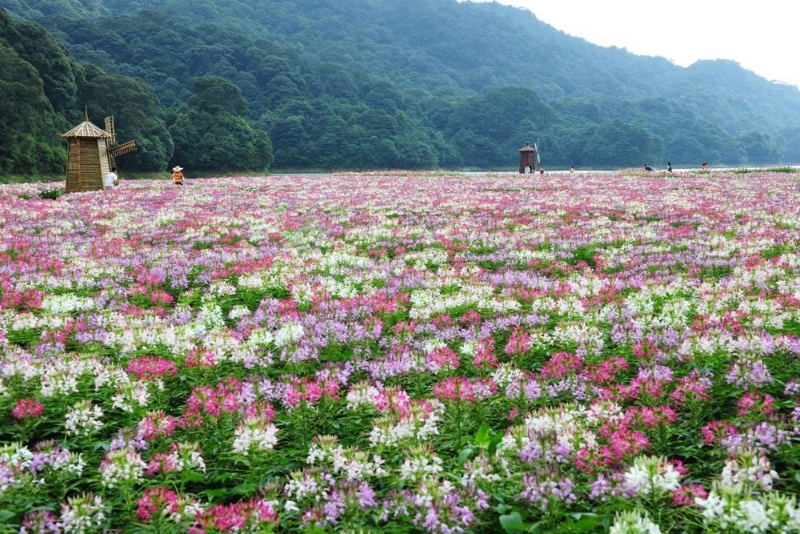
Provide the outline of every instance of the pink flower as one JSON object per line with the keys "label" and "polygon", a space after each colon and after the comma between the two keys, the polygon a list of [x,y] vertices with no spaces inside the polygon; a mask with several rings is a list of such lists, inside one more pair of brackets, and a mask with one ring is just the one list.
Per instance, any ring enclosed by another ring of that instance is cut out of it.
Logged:
{"label": "pink flower", "polygon": [[16,418],[20,420],[30,416],[34,418],[40,417],[43,410],[43,404],[31,398],[25,398],[19,400],[12,412],[12,415]]}
{"label": "pink flower", "polygon": [[634,355],[640,360],[655,360],[657,356],[660,351],[648,341],[642,341],[644,342],[639,342],[634,345],[633,348]]}
{"label": "pink flower", "polygon": [[529,333],[520,327],[516,327],[512,332],[505,349],[506,355],[516,355],[525,353],[531,348],[532,342]]}
{"label": "pink flower", "polygon": [[694,504],[696,498],[705,498],[709,495],[707,491],[702,485],[696,484],[684,484],[672,491],[673,503],[677,506],[690,506]]}
{"label": "pink flower", "polygon": [[178,498],[177,494],[166,488],[158,487],[156,488],[151,488],[145,491],[142,497],[138,502],[138,514],[139,518],[145,521],[149,521],[160,510],[167,510],[173,513],[177,510],[177,504]]}
{"label": "pink flower", "polygon": [[150,380],[168,374],[175,376],[177,373],[177,367],[174,362],[154,356],[143,356],[134,359],[129,362],[126,368],[127,371],[136,375],[139,380]]}
{"label": "pink flower", "polygon": [[139,430],[144,440],[151,440],[160,436],[164,436],[168,437],[172,435],[175,429],[176,421],[173,416],[168,416],[162,411],[151,412],[146,415],[139,424]]}
{"label": "pink flower", "polygon": [[176,461],[177,457],[176,455],[163,453],[157,453],[149,460],[146,472],[147,476],[152,476],[160,472],[165,472],[178,471],[179,467]]}
{"label": "pink flower", "polygon": [[284,394],[283,401],[286,405],[295,408],[302,402],[306,402],[312,404],[321,400],[326,395],[333,400],[339,400],[338,394],[340,387],[339,383],[335,380],[331,378],[325,378],[315,379],[307,377],[300,379],[295,378],[288,384]]}
{"label": "pink flower", "polygon": [[614,381],[619,372],[628,369],[629,365],[623,358],[615,356],[601,362],[599,364],[588,366],[582,371],[581,375],[585,377],[588,381],[598,384],[602,384]]}
{"label": "pink flower", "polygon": [[214,353],[210,350],[202,347],[198,347],[191,350],[187,355],[185,361],[185,367],[214,367],[216,364]]}
{"label": "pink flower", "polygon": [[476,347],[476,352],[474,358],[474,363],[476,367],[483,369],[485,365],[490,368],[496,368],[498,364],[497,356],[494,354],[495,346],[495,340],[490,336],[488,336],[479,340]]}
{"label": "pink flower", "polygon": [[555,352],[543,366],[541,373],[542,378],[548,379],[559,379],[576,372],[580,371],[582,367],[582,362],[580,357],[574,354],[566,352]]}
{"label": "pink flower", "polygon": [[267,424],[275,419],[275,411],[272,405],[264,401],[257,401],[247,406],[244,411],[244,416],[247,418],[258,418],[263,420]]}
{"label": "pink flower", "polygon": [[468,310],[460,317],[459,321],[463,324],[468,325],[475,325],[480,324],[482,318],[480,313],[474,310]]}
{"label": "pink flower", "polygon": [[461,401],[472,402],[484,400],[496,394],[497,388],[493,380],[484,378],[475,379],[474,382],[465,377],[454,377],[439,382],[433,385],[432,392],[434,396],[444,401]]}
{"label": "pink flower", "polygon": [[707,446],[718,442],[724,438],[733,435],[737,433],[736,429],[726,421],[713,421],[699,430],[703,436],[704,442]]}
{"label": "pink flower", "polygon": [[202,527],[212,527],[222,532],[233,531],[239,531],[247,527],[255,527],[266,523],[277,524],[279,520],[279,516],[270,503],[262,500],[252,500],[244,502],[218,505],[211,508],[198,517]]}
{"label": "pink flower", "polygon": [[451,349],[447,347],[440,347],[427,354],[426,359],[426,364],[429,369],[434,372],[444,369],[454,369],[458,368],[460,361],[458,355]]}
{"label": "pink flower", "polygon": [[763,415],[772,414],[774,411],[774,399],[770,395],[751,392],[746,394],[736,403],[739,410],[738,414],[740,417],[744,417],[752,413],[759,413]]}

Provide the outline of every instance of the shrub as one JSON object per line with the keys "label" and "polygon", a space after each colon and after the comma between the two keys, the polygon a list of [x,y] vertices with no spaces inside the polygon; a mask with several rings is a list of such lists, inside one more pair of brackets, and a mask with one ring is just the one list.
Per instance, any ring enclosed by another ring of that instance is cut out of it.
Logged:
{"label": "shrub", "polygon": [[39,192],[38,196],[42,199],[49,199],[54,200],[65,194],[65,190],[62,188],[52,188],[48,189],[45,189]]}

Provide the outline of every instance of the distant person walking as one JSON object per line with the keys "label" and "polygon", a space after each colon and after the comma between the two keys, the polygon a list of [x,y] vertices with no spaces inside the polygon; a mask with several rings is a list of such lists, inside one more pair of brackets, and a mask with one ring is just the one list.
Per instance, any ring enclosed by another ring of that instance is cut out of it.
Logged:
{"label": "distant person walking", "polygon": [[668,162],[668,164],[667,171],[671,173],[673,170],[671,162]]}
{"label": "distant person walking", "polygon": [[183,168],[179,166],[175,166],[172,170],[172,177],[174,185],[183,185],[184,180],[184,176],[182,172]]}
{"label": "distant person walking", "polygon": [[110,171],[105,175],[104,180],[104,189],[108,190],[111,189],[115,189],[119,184],[118,180],[117,169],[116,167],[112,167]]}
{"label": "distant person walking", "polygon": [[572,166],[570,168],[570,172],[572,175],[575,171],[575,168],[576,167]]}

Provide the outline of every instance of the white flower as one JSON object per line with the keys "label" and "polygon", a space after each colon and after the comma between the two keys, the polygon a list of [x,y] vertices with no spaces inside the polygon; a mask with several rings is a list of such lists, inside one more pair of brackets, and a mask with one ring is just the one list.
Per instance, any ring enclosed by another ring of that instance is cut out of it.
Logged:
{"label": "white flower", "polygon": [[348,392],[346,397],[348,409],[353,410],[363,407],[374,407],[376,399],[377,399],[380,393],[377,388],[367,383],[360,383],[353,386]]}
{"label": "white flower", "polygon": [[249,418],[237,427],[234,433],[235,437],[233,444],[234,452],[247,456],[252,449],[263,451],[272,450],[277,443],[277,437],[278,429],[273,423],[264,427],[261,420],[257,418]]}
{"label": "white flower", "polygon": [[96,304],[93,298],[87,297],[81,297],[74,295],[67,294],[63,295],[49,295],[42,299],[41,309],[52,314],[68,314],[79,311],[90,310],[96,308]]}
{"label": "white flower", "polygon": [[102,478],[101,482],[105,487],[112,488],[126,482],[136,482],[142,479],[144,470],[148,467],[141,458],[139,452],[133,449],[119,449],[108,453],[100,468]]}
{"label": "white flower", "polygon": [[658,492],[669,492],[679,487],[681,475],[669,461],[659,457],[644,457],[640,456],[635,459],[633,464],[624,474],[625,487],[636,495],[647,495]]}
{"label": "white flower", "polygon": [[298,341],[306,335],[301,324],[290,322],[283,325],[274,335],[274,342],[277,347],[283,347]]}
{"label": "white flower", "polygon": [[21,443],[11,443],[11,444],[0,446],[0,462],[19,468],[28,468],[33,457],[33,453],[24,445]]}
{"label": "white flower", "polygon": [[609,530],[609,534],[661,534],[660,527],[651,521],[647,514],[635,510],[616,514],[614,522]]}
{"label": "white flower", "polygon": [[62,511],[60,517],[61,526],[65,534],[82,534],[98,531],[105,521],[106,517],[105,512],[105,507],[100,496],[94,496],[89,494],[76,497],[72,497],[68,498],[68,502],[62,504]]}
{"label": "white flower", "polygon": [[779,478],[778,473],[772,469],[767,456],[755,449],[746,448],[741,450],[736,458],[726,460],[721,476],[722,487],[732,488],[743,484],[754,486],[767,491],[772,489],[773,481]]}
{"label": "white flower", "polygon": [[90,435],[101,428],[103,425],[102,418],[104,413],[100,407],[91,405],[91,401],[82,401],[67,409],[65,424],[65,429],[67,434],[84,436]]}
{"label": "white flower", "polygon": [[442,460],[432,452],[419,448],[413,448],[404,462],[400,470],[400,479],[407,482],[417,482],[431,478],[435,478],[437,474],[442,472]]}

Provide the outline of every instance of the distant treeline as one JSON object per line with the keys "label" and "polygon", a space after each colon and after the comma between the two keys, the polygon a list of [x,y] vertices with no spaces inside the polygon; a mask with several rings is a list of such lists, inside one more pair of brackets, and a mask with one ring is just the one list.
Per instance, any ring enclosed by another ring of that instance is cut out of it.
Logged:
{"label": "distant treeline", "polygon": [[271,168],[507,168],[516,165],[517,151],[526,140],[539,142],[543,166],[608,168],[646,165],[697,165],[702,161],[730,165],[800,163],[800,90],[766,81],[728,61],[699,62],[686,70],[659,58],[634,56],[623,50],[600,48],[552,29],[525,11],[493,4],[432,0],[271,0],[144,0],[134,3],[121,0],[0,0],[0,153],[0,174],[60,173],[66,160],[61,134],[82,120],[87,108],[91,120],[102,127],[104,116],[114,115],[118,140],[135,139],[140,149],[119,161],[129,171],[159,171],[178,163],[200,172],[262,171]]}

